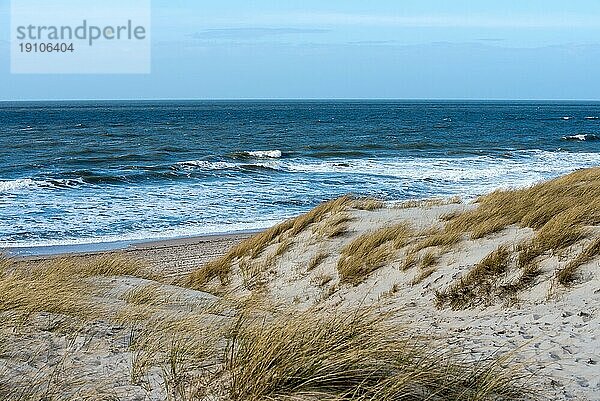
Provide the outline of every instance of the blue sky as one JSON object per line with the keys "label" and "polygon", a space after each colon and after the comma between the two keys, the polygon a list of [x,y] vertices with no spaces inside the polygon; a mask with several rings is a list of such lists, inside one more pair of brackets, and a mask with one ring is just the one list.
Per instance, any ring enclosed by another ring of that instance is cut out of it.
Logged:
{"label": "blue sky", "polygon": [[268,0],[242,1],[152,0],[152,73],[148,75],[11,75],[8,53],[9,28],[9,0],[0,1],[0,100],[50,99],[277,98],[416,98],[461,99],[600,99],[598,71],[600,64],[600,1],[594,0],[502,0],[407,0],[306,0],[302,1]]}

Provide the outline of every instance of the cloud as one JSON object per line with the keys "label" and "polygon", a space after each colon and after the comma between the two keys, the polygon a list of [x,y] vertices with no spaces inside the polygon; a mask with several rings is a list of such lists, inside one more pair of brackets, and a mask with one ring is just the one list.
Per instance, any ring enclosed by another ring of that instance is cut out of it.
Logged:
{"label": "cloud", "polygon": [[404,43],[398,40],[365,40],[363,41],[357,41],[347,42],[348,45],[394,45],[400,44]]}
{"label": "cloud", "polygon": [[287,28],[273,28],[255,27],[253,28],[230,28],[208,29],[192,34],[191,37],[195,39],[254,39],[258,38],[288,35],[324,34],[332,31],[328,29]]}
{"label": "cloud", "polygon": [[465,13],[459,14],[405,15],[398,13],[383,14],[333,13],[305,12],[305,13],[271,14],[266,13],[246,17],[255,23],[267,25],[274,24],[285,24],[299,26],[314,25],[323,26],[341,26],[345,25],[366,26],[422,27],[504,28],[600,28],[600,20],[596,15],[570,14],[522,15],[503,15],[469,14]]}

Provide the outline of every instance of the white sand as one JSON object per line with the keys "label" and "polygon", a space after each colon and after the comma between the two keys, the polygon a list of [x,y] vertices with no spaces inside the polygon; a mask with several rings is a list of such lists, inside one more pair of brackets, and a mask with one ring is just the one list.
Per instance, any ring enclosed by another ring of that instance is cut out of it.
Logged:
{"label": "white sand", "polygon": [[[289,250],[277,258],[264,277],[268,296],[273,303],[299,309],[345,307],[369,304],[379,305],[382,311],[392,311],[398,322],[464,353],[470,358],[486,357],[499,352],[511,352],[515,363],[521,364],[533,375],[532,382],[540,383],[551,400],[600,400],[600,264],[598,258],[582,268],[584,280],[571,289],[561,289],[553,285],[553,273],[581,248],[581,244],[559,256],[546,255],[541,265],[543,271],[533,287],[519,294],[517,303],[509,306],[499,303],[483,308],[456,311],[435,308],[435,291],[444,289],[500,245],[513,246],[533,235],[533,230],[512,227],[485,239],[461,242],[438,261],[435,272],[418,284],[411,283],[420,272],[418,267],[403,272],[400,268],[402,255],[372,274],[358,286],[340,285],[336,267],[341,248],[361,234],[389,224],[405,221],[417,229],[440,225],[439,215],[473,206],[452,204],[417,208],[386,208],[374,211],[353,210],[350,230],[346,235],[333,239],[318,238],[310,227],[297,236]],[[62,369],[92,378],[95,385],[104,380],[109,389],[127,399],[164,399],[158,371],[150,371],[147,391],[130,383],[130,362],[132,355],[128,347],[130,330],[103,322],[87,326],[74,336],[66,336],[52,326],[60,323],[60,316],[40,314],[30,329],[30,335],[17,335],[5,330],[0,331],[9,345],[1,353],[0,376],[12,377],[13,385],[23,385],[21,378],[34,378],[38,370]],[[204,240],[170,243],[127,250],[129,254],[148,261],[154,270],[170,277],[184,275],[208,260],[222,254],[242,236],[211,241]],[[160,305],[161,313],[190,313],[205,308],[218,300],[214,295],[162,284],[161,291],[172,294],[175,301]],[[96,301],[116,308],[122,307],[127,290],[149,284],[148,280],[121,277],[95,282],[106,286],[105,296]],[[239,294],[249,294],[239,269],[235,268],[229,291]],[[322,264],[312,271],[307,269],[310,260],[320,251],[329,255]],[[265,262],[279,245],[275,244],[268,247],[257,263]]]}

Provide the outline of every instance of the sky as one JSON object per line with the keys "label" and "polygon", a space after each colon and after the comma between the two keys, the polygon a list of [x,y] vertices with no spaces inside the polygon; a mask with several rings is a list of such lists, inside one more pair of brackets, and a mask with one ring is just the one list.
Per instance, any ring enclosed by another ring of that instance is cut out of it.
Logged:
{"label": "sky", "polygon": [[[23,75],[10,73],[10,0],[0,0],[0,100],[83,99],[327,99],[335,98],[412,99],[547,99],[600,100],[600,1],[596,0],[314,0],[152,0],[152,57],[150,74],[128,75],[75,75],[61,74]],[[81,0],[91,4],[97,0]]]}

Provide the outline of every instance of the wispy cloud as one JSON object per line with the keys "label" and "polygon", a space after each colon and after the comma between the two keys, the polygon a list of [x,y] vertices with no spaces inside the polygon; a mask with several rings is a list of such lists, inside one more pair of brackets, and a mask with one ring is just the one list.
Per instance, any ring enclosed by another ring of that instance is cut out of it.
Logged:
{"label": "wispy cloud", "polygon": [[356,25],[381,26],[412,27],[453,27],[476,28],[600,28],[600,18],[595,15],[574,14],[538,15],[488,15],[470,14],[426,15],[376,14],[336,13],[310,13],[264,14],[248,17],[253,23],[265,25],[279,24],[277,25],[316,26]]}
{"label": "wispy cloud", "polygon": [[200,39],[204,40],[209,39],[253,39],[265,37],[292,35],[321,34],[330,32],[329,29],[288,28],[276,28],[254,27],[247,28],[231,28],[209,29],[198,32],[191,35],[193,39]]}

